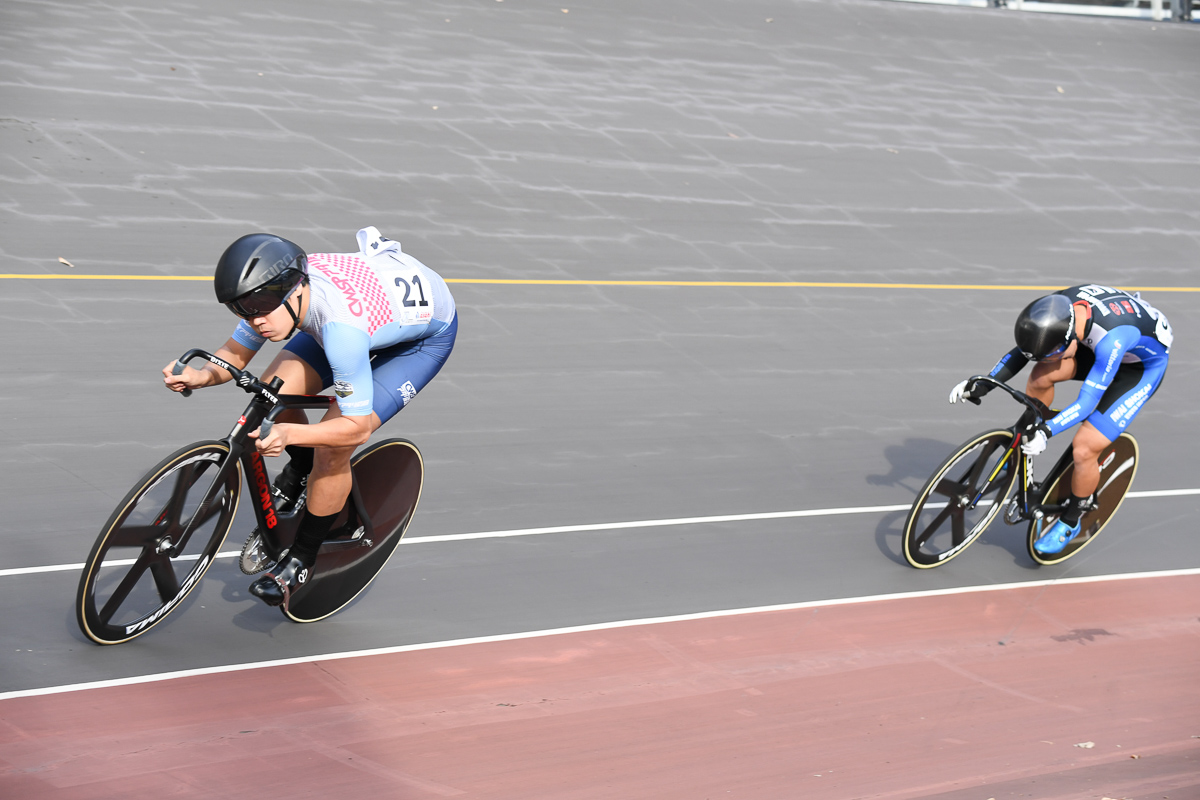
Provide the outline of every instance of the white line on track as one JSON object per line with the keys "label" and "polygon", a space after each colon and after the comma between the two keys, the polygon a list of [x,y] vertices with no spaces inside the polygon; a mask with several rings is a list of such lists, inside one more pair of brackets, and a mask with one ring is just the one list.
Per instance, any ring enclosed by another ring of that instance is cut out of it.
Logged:
{"label": "white line on track", "polygon": [[[498,538],[581,532],[614,530],[717,523],[891,512],[910,509],[910,504],[896,505],[819,509],[637,521],[561,526],[408,538],[400,540],[402,545],[410,545],[492,538]],[[63,571],[80,570],[86,565],[80,563],[5,569],[0,570],[0,577],[5,577]],[[1135,492],[1129,492],[1126,498],[1143,498],[1200,495],[1200,488]],[[124,566],[134,563],[133,559],[108,561],[105,566]],[[233,558],[239,555],[239,551],[225,551],[217,554],[216,558]]]}
{"label": "white line on track", "polygon": [[273,667],[438,649],[489,643],[541,638],[559,635],[782,611],[941,596],[1099,582],[1200,575],[1200,568],[1163,571],[1054,579],[982,586],[974,586],[803,602],[608,622],[559,628],[388,647],[211,667],[0,693],[0,701],[12,699],[149,683],[181,678],[203,676]]}

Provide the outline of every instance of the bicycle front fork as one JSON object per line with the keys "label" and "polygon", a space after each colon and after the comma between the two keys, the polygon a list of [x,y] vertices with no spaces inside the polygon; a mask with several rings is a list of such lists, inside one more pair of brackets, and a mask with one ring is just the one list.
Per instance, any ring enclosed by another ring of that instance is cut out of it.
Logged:
{"label": "bicycle front fork", "polygon": [[1045,508],[1038,502],[1030,502],[1031,498],[1042,499],[1042,486],[1033,480],[1033,456],[1025,455],[1018,450],[1019,437],[1013,445],[1019,465],[1020,473],[1018,490],[1006,504],[1004,512],[1005,524],[1012,525],[1034,518],[1039,520],[1045,516]]}

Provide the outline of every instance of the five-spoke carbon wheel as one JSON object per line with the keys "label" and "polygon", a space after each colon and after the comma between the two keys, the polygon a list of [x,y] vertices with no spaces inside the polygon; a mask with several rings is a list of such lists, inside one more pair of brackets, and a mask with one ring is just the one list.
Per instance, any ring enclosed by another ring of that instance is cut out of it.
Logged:
{"label": "five-spoke carbon wheel", "polygon": [[100,644],[117,644],[131,640],[154,627],[179,605],[199,581],[218,552],[235,515],[241,488],[239,464],[232,464],[215,486],[214,482],[228,458],[230,448],[221,441],[196,442],[174,453],[149,472],[118,504],[91,550],[79,583],[75,607],[79,626],[88,638]]}
{"label": "five-spoke carbon wheel", "polygon": [[1011,430],[997,429],[980,434],[963,444],[936,470],[920,492],[909,513],[903,529],[903,552],[908,563],[917,568],[929,568],[939,566],[959,554],[983,532],[999,512],[1016,479],[1019,462],[1018,453],[1012,448],[1013,434]]}

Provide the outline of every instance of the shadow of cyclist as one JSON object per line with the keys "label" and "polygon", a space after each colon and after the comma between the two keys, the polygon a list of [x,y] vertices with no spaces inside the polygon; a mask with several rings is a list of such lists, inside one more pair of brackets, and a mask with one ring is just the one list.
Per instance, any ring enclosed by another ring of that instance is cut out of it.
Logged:
{"label": "shadow of cyclist", "polygon": [[954,445],[943,441],[925,438],[906,439],[902,444],[889,445],[884,449],[884,456],[890,464],[890,471],[886,474],[867,475],[867,482],[872,485],[883,486],[900,486],[906,489],[914,498],[930,475],[946,458],[953,451]]}
{"label": "shadow of cyclist", "polygon": [[[884,455],[890,466],[889,473],[867,475],[867,484],[878,486],[898,486],[906,490],[906,499],[915,498],[927,479],[953,449],[953,444],[929,438],[909,438],[902,443],[885,446]],[[902,553],[901,538],[907,511],[895,511],[884,514],[876,528],[875,535],[877,546],[893,562],[907,565]]]}

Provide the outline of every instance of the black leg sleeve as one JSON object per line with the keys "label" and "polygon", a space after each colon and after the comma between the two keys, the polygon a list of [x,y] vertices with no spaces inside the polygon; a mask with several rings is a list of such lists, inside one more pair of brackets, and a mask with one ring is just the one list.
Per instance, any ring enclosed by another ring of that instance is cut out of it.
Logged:
{"label": "black leg sleeve", "polygon": [[295,541],[289,553],[290,556],[300,559],[305,565],[311,568],[315,563],[318,550],[330,530],[337,515],[318,516],[306,511],[304,517],[301,521]]}

